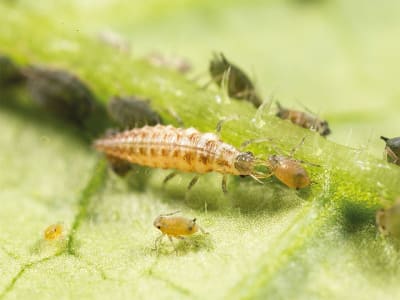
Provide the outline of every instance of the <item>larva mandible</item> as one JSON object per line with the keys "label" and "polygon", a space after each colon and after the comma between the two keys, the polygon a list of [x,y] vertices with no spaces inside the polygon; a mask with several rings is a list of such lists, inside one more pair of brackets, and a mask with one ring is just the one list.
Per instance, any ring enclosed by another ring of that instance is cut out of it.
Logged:
{"label": "larva mandible", "polygon": [[257,160],[251,152],[242,152],[233,146],[221,141],[218,136],[212,133],[201,133],[197,130],[193,128],[182,129],[171,126],[155,125],[157,126],[145,126],[141,128],[137,128],[95,141],[94,145],[97,150],[103,152],[107,155],[126,160],[132,163],[150,167],[166,169],[174,169],[180,171],[197,173],[202,174],[210,172],[217,172],[225,175],[222,182],[224,193],[226,190],[226,175],[247,175],[251,176],[255,179],[265,177],[254,170]]}

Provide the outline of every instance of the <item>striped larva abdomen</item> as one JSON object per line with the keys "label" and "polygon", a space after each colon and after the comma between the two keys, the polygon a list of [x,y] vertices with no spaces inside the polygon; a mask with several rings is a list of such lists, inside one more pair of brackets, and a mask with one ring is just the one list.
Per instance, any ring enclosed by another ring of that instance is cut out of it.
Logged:
{"label": "striped larva abdomen", "polygon": [[113,135],[96,141],[94,145],[97,150],[101,151],[110,156],[113,156],[137,164],[150,167],[168,169],[173,169],[185,172],[203,173],[216,172],[224,174],[241,175],[252,175],[255,160],[254,156],[248,152],[241,152],[233,146],[223,142],[214,134],[210,133],[201,133],[193,128],[184,129],[167,126],[158,125],[153,127],[149,126],[134,129]]}

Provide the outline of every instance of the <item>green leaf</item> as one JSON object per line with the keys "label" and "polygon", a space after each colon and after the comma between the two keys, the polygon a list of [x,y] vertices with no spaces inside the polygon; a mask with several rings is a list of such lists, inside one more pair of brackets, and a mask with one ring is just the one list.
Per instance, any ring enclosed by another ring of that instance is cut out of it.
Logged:
{"label": "green leaf", "polygon": [[[400,169],[381,160],[382,142],[378,140],[378,135],[396,136],[394,123],[398,118],[397,60],[393,61],[397,40],[393,24],[399,23],[395,12],[399,5],[395,0],[378,7],[361,1],[317,2],[313,3],[262,1],[251,3],[240,1],[223,2],[156,1],[127,4],[122,1],[66,1],[31,3],[22,0],[0,2],[0,15],[5,26],[0,26],[0,52],[10,56],[21,67],[33,64],[68,70],[87,84],[95,94],[100,114],[88,119],[83,127],[76,126],[36,107],[23,87],[0,91],[0,229],[0,298],[9,299],[39,298],[143,298],[147,299],[204,298],[264,299],[319,298],[397,298],[399,294],[399,246],[396,240],[379,236],[375,224],[375,211],[391,203],[400,192]],[[213,131],[218,121],[225,117],[240,116],[237,121],[225,123],[221,133],[222,140],[237,146],[247,139],[269,137],[275,142],[249,146],[258,157],[267,158],[278,147],[287,153],[306,136],[305,144],[296,153],[296,157],[321,167],[306,166],[313,180],[311,188],[300,191],[290,190],[272,177],[262,185],[249,178],[229,177],[227,196],[221,192],[221,175],[205,174],[191,191],[186,190],[191,174],[181,174],[163,187],[162,181],[169,171],[137,168],[126,178],[119,178],[109,170],[105,159],[91,147],[91,142],[111,124],[104,114],[107,101],[114,95],[140,95],[151,99],[151,104],[167,123],[178,125],[172,110],[182,119],[186,127],[192,126],[204,132]],[[260,93],[271,94],[275,86],[280,86],[278,96],[281,101],[297,98],[328,116],[334,135],[327,139],[276,118],[268,106],[255,111],[251,104],[230,99],[217,88],[200,88],[208,79],[206,75],[195,81],[169,70],[151,66],[142,56],[156,47],[159,52],[185,54],[197,63],[194,74],[205,71],[212,50],[220,50],[240,66],[255,65]],[[187,217],[194,217],[210,234],[193,236],[184,241],[175,241],[177,252],[167,240],[155,251],[154,242],[160,233],[151,224],[157,215],[177,210]],[[132,45],[132,53],[120,52],[98,39],[98,33],[108,27],[122,33]],[[61,240],[44,241],[43,232],[47,226],[60,222],[65,226]],[[378,60],[373,51],[383,54]],[[372,37],[382,39],[377,44]]]}

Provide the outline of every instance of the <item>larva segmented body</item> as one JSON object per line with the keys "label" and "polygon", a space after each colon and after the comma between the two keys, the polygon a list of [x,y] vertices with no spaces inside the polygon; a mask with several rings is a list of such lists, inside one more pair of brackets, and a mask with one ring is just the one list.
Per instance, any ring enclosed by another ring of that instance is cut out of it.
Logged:
{"label": "larva segmented body", "polygon": [[184,129],[171,126],[155,125],[157,126],[147,126],[116,134],[96,141],[94,145],[96,149],[103,152],[108,155],[116,157],[137,164],[157,168],[170,169],[174,169],[185,172],[205,173],[210,172],[218,172],[223,174],[242,175],[252,175],[255,162],[255,157],[249,152],[241,152],[233,146],[223,142],[214,133],[201,133],[197,130],[193,128]]}

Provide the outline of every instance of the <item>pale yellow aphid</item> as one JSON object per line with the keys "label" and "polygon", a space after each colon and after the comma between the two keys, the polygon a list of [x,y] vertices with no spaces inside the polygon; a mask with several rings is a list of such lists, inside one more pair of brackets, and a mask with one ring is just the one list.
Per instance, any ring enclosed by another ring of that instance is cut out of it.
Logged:
{"label": "pale yellow aphid", "polygon": [[378,228],[382,235],[390,235],[396,237],[400,237],[400,198],[398,198],[394,204],[394,205],[386,209],[379,210],[376,214],[376,223]]}
{"label": "pale yellow aphid", "polygon": [[157,243],[161,242],[161,241],[165,235],[168,237],[172,244],[173,244],[172,238],[182,239],[186,236],[192,235],[200,230],[204,234],[206,234],[205,230],[196,223],[196,218],[192,219],[180,216],[175,216],[179,211],[171,213],[159,215],[154,221],[153,225],[162,232],[162,235],[156,239],[155,244],[156,249],[157,247]]}
{"label": "pale yellow aphid", "polygon": [[50,241],[55,240],[61,238],[63,231],[63,226],[60,224],[52,224],[45,229],[44,234],[44,239]]}

